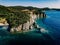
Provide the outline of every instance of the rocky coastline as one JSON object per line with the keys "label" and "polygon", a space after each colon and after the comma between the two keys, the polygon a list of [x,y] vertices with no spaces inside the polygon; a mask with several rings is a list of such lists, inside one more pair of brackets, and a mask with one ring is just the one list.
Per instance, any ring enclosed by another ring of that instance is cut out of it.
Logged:
{"label": "rocky coastline", "polygon": [[29,31],[29,30],[34,28],[34,26],[36,26],[38,29],[37,25],[33,25],[34,24],[36,19],[39,18],[46,18],[46,14],[44,13],[40,13],[36,14],[32,12],[34,11],[24,10],[24,13],[26,11],[30,13],[28,13],[30,16],[30,20],[25,23],[13,28],[11,28],[10,32],[20,32],[25,31],[23,32]]}

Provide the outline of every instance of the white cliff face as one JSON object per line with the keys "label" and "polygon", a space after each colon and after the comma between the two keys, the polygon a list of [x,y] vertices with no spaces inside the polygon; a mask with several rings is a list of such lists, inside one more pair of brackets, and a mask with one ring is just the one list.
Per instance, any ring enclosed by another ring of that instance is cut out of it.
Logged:
{"label": "white cliff face", "polygon": [[30,17],[30,25],[34,23],[36,18],[37,18],[37,15],[36,15],[31,12]]}
{"label": "white cliff face", "polygon": [[30,15],[30,20],[23,24],[23,30],[29,30],[30,27],[32,30],[33,27],[32,26],[35,21],[35,20],[37,17],[35,14],[34,16],[32,12]]}
{"label": "white cliff face", "polygon": [[18,31],[22,31],[20,30],[26,31],[33,28],[33,26],[32,26],[35,21],[35,19],[40,18],[38,17],[43,18],[44,15],[43,14],[39,14],[37,15],[32,13],[34,12],[30,12],[29,16],[30,14],[30,20],[23,24],[24,25],[20,25],[17,27],[11,28],[11,32]]}
{"label": "white cliff face", "polygon": [[30,24],[28,20],[27,23],[23,24],[23,30],[29,30],[29,26]]}
{"label": "white cliff face", "polygon": [[11,28],[11,31],[9,32],[13,32],[18,31],[16,32],[20,31],[21,31],[22,25],[20,25],[17,27]]}
{"label": "white cliff face", "polygon": [[16,29],[17,31],[21,31],[22,25],[19,25]]}

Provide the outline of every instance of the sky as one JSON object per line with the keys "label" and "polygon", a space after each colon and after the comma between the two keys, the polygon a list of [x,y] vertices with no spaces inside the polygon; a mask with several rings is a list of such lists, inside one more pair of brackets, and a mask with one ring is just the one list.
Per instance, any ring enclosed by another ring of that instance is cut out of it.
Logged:
{"label": "sky", "polygon": [[53,8],[60,8],[60,0],[0,0],[0,5],[9,6],[30,6],[42,8],[46,7]]}

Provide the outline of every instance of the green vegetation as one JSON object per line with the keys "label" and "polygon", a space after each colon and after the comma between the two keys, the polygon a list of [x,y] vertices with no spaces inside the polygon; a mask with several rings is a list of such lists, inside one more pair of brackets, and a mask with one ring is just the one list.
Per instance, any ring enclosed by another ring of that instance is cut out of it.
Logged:
{"label": "green vegetation", "polygon": [[30,16],[28,14],[21,12],[21,9],[20,11],[15,9],[12,9],[11,11],[11,9],[4,6],[1,6],[0,4],[0,17],[2,17],[6,18],[6,19],[10,25],[10,27],[15,27],[21,24],[25,23],[29,20]]}
{"label": "green vegetation", "polygon": [[11,6],[7,7],[0,5],[0,17],[6,18],[6,19],[10,25],[11,29],[12,27],[16,27],[20,25],[21,24],[23,24],[27,22],[28,20],[29,22],[30,16],[30,15],[24,12],[21,11],[25,9],[31,10],[29,11],[35,10],[34,13],[37,14],[42,12],[43,11],[39,8],[28,6],[30,7],[18,6]]}

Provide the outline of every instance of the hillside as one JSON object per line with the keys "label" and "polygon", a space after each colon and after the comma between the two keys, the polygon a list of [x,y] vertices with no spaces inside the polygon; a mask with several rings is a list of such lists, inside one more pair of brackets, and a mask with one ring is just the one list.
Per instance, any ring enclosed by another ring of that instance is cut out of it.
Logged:
{"label": "hillside", "polygon": [[[42,18],[47,15],[44,14],[44,12],[42,12],[42,9],[34,7],[28,6],[30,7],[18,6],[10,6],[8,7],[0,5],[0,17],[2,18],[6,18],[7,21],[9,25],[10,29],[13,28],[14,28],[18,27],[19,29],[17,30],[20,30],[21,27],[21,30],[23,26],[24,31],[25,29],[29,29],[31,23],[32,26],[33,21],[34,23],[35,18],[40,15],[41,19]],[[38,16],[36,16],[36,15],[37,15]],[[29,21],[30,21],[30,22],[29,23]],[[21,25],[22,25],[22,26],[21,26]]]}
{"label": "hillside", "polygon": [[[18,26],[20,24],[27,23],[25,22],[29,20],[29,15],[20,11],[17,11],[19,10],[12,8],[13,9],[9,9],[12,7],[8,8],[4,6],[1,6],[0,4],[0,17],[5,18],[6,18],[6,19],[11,26],[11,27]],[[19,22],[19,20],[20,20],[20,21]]]}

